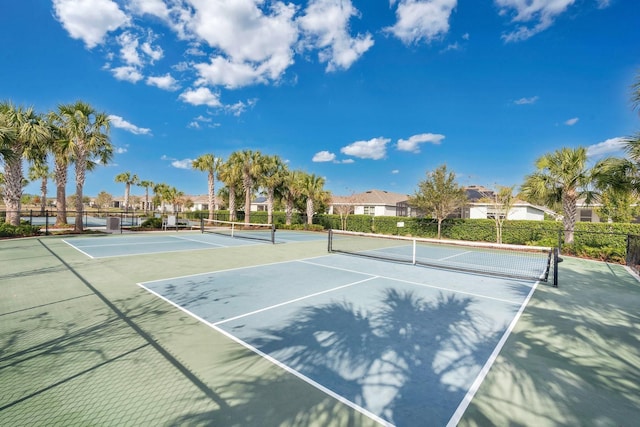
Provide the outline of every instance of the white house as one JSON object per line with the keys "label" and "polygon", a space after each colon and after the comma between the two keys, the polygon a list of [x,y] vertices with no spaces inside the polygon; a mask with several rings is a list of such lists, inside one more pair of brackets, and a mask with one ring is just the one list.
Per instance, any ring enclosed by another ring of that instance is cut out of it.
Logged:
{"label": "white house", "polygon": [[329,214],[335,214],[346,213],[362,215],[379,216],[411,216],[412,210],[406,203],[409,197],[408,195],[373,189],[349,196],[333,196],[329,206]]}

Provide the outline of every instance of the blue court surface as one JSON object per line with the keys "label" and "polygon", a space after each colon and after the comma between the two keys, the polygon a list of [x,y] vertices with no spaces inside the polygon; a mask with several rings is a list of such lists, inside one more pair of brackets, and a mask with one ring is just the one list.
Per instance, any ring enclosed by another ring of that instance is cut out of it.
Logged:
{"label": "blue court surface", "polygon": [[387,426],[456,425],[504,343],[536,287],[535,282],[475,275],[341,255],[327,256],[139,283],[140,286],[335,398]]}
{"label": "blue court surface", "polygon": [[[240,246],[272,244],[265,241],[230,237],[216,234],[205,234],[197,232],[164,232],[162,233],[147,233],[116,235],[108,235],[97,237],[75,237],[63,239],[64,242],[91,258],[103,258],[136,255],[199,250]],[[289,231],[278,231],[276,235],[276,243],[291,243],[325,239],[327,234]]]}

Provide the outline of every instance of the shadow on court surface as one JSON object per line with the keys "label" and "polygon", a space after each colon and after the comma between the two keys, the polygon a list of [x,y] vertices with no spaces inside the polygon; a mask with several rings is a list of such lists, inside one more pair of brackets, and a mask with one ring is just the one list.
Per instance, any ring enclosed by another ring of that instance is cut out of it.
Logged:
{"label": "shadow on court surface", "polygon": [[[454,324],[461,331],[471,311],[462,292],[454,301],[437,297],[441,290],[433,289],[433,298],[403,291],[391,292],[382,283],[376,292],[310,304],[290,305],[292,310],[261,324],[266,315],[242,318],[211,327],[138,287],[137,283],[286,262],[326,255],[326,242],[314,241],[283,245],[261,245],[98,259],[90,259],[58,238],[0,241],[0,425],[64,425],[369,426],[379,423],[322,389],[238,344],[239,330],[247,329],[247,342],[314,376],[317,371],[341,387],[341,393],[357,402],[377,394],[397,397],[377,400],[382,415],[393,413],[398,426],[411,416],[412,399],[421,399],[417,404],[430,405],[414,388],[421,386],[411,378],[418,372],[437,382],[433,389],[442,397],[452,393],[445,376],[452,368],[476,364],[475,357],[483,354],[480,341],[474,354],[462,359],[432,357],[433,348],[416,347],[416,341],[433,340],[443,343],[455,335],[436,334]],[[626,425],[640,416],[640,344],[638,335],[640,296],[639,283],[620,266],[567,258],[560,266],[560,288],[539,286],[458,424],[468,426],[491,425]],[[344,372],[356,374],[365,369],[379,371],[371,385],[356,383]],[[494,297],[511,300],[519,291],[505,289]],[[419,321],[420,328],[396,327]],[[302,276],[301,283],[312,283],[311,278]],[[253,321],[237,329],[243,319]]]}

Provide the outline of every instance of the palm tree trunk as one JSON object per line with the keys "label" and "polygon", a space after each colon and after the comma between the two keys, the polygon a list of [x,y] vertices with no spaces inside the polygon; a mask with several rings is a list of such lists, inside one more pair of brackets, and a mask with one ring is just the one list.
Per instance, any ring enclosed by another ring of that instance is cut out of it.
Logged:
{"label": "palm tree trunk", "polygon": [[285,209],[286,221],[286,225],[290,226],[292,222],[293,206],[293,199],[289,198],[286,201]]}
{"label": "palm tree trunk", "polygon": [[67,224],[66,205],[66,194],[67,172],[67,165],[57,161],[55,163],[56,199],[56,221],[55,226],[62,226]]}
{"label": "palm tree trunk", "polygon": [[235,189],[232,185],[229,189],[229,217],[230,221],[235,221],[236,219],[236,200]]}
{"label": "palm tree trunk", "polygon": [[563,223],[564,229],[565,243],[569,244],[573,243],[574,239],[574,230],[576,222],[577,207],[577,203],[576,199],[575,192],[570,191],[566,191],[563,195],[562,199],[564,214]]}
{"label": "palm tree trunk", "polygon": [[41,204],[40,215],[43,216],[45,212],[46,206],[47,186],[47,178],[45,175],[42,179],[41,184]]}
{"label": "palm tree trunk", "polygon": [[5,161],[5,177],[4,202],[7,209],[7,222],[12,225],[16,226],[20,226],[20,217],[23,173],[22,175],[22,157],[17,155],[13,158],[7,159]]}
{"label": "palm tree trunk", "polygon": [[273,224],[273,213],[274,199],[275,197],[274,192],[275,192],[273,188],[269,188],[267,194],[267,212],[268,216],[267,223],[269,224]]}
{"label": "palm tree trunk", "polygon": [[251,199],[251,190],[253,185],[252,185],[251,181],[245,180],[245,216],[244,220],[245,224],[246,224],[250,223],[250,219]]}
{"label": "palm tree trunk", "polygon": [[209,172],[208,179],[208,212],[209,210],[208,219],[210,220],[214,220],[215,202],[215,187],[214,174]]}
{"label": "palm tree trunk", "polygon": [[308,225],[312,225],[313,221],[314,209],[314,203],[312,198],[308,196],[306,203],[307,223]]}
{"label": "palm tree trunk", "polygon": [[80,152],[76,161],[76,212],[74,230],[76,232],[83,232],[83,188],[86,175],[86,165],[87,161],[85,152]]}

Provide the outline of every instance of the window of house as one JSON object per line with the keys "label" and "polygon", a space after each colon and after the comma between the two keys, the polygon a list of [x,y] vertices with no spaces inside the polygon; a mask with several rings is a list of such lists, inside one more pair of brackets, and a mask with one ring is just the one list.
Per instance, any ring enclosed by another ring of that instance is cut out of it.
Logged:
{"label": "window of house", "polygon": [[592,210],[588,209],[581,209],[580,212],[580,222],[592,222]]}
{"label": "window of house", "polygon": [[364,214],[367,215],[374,216],[375,214],[375,206],[364,206]]}

